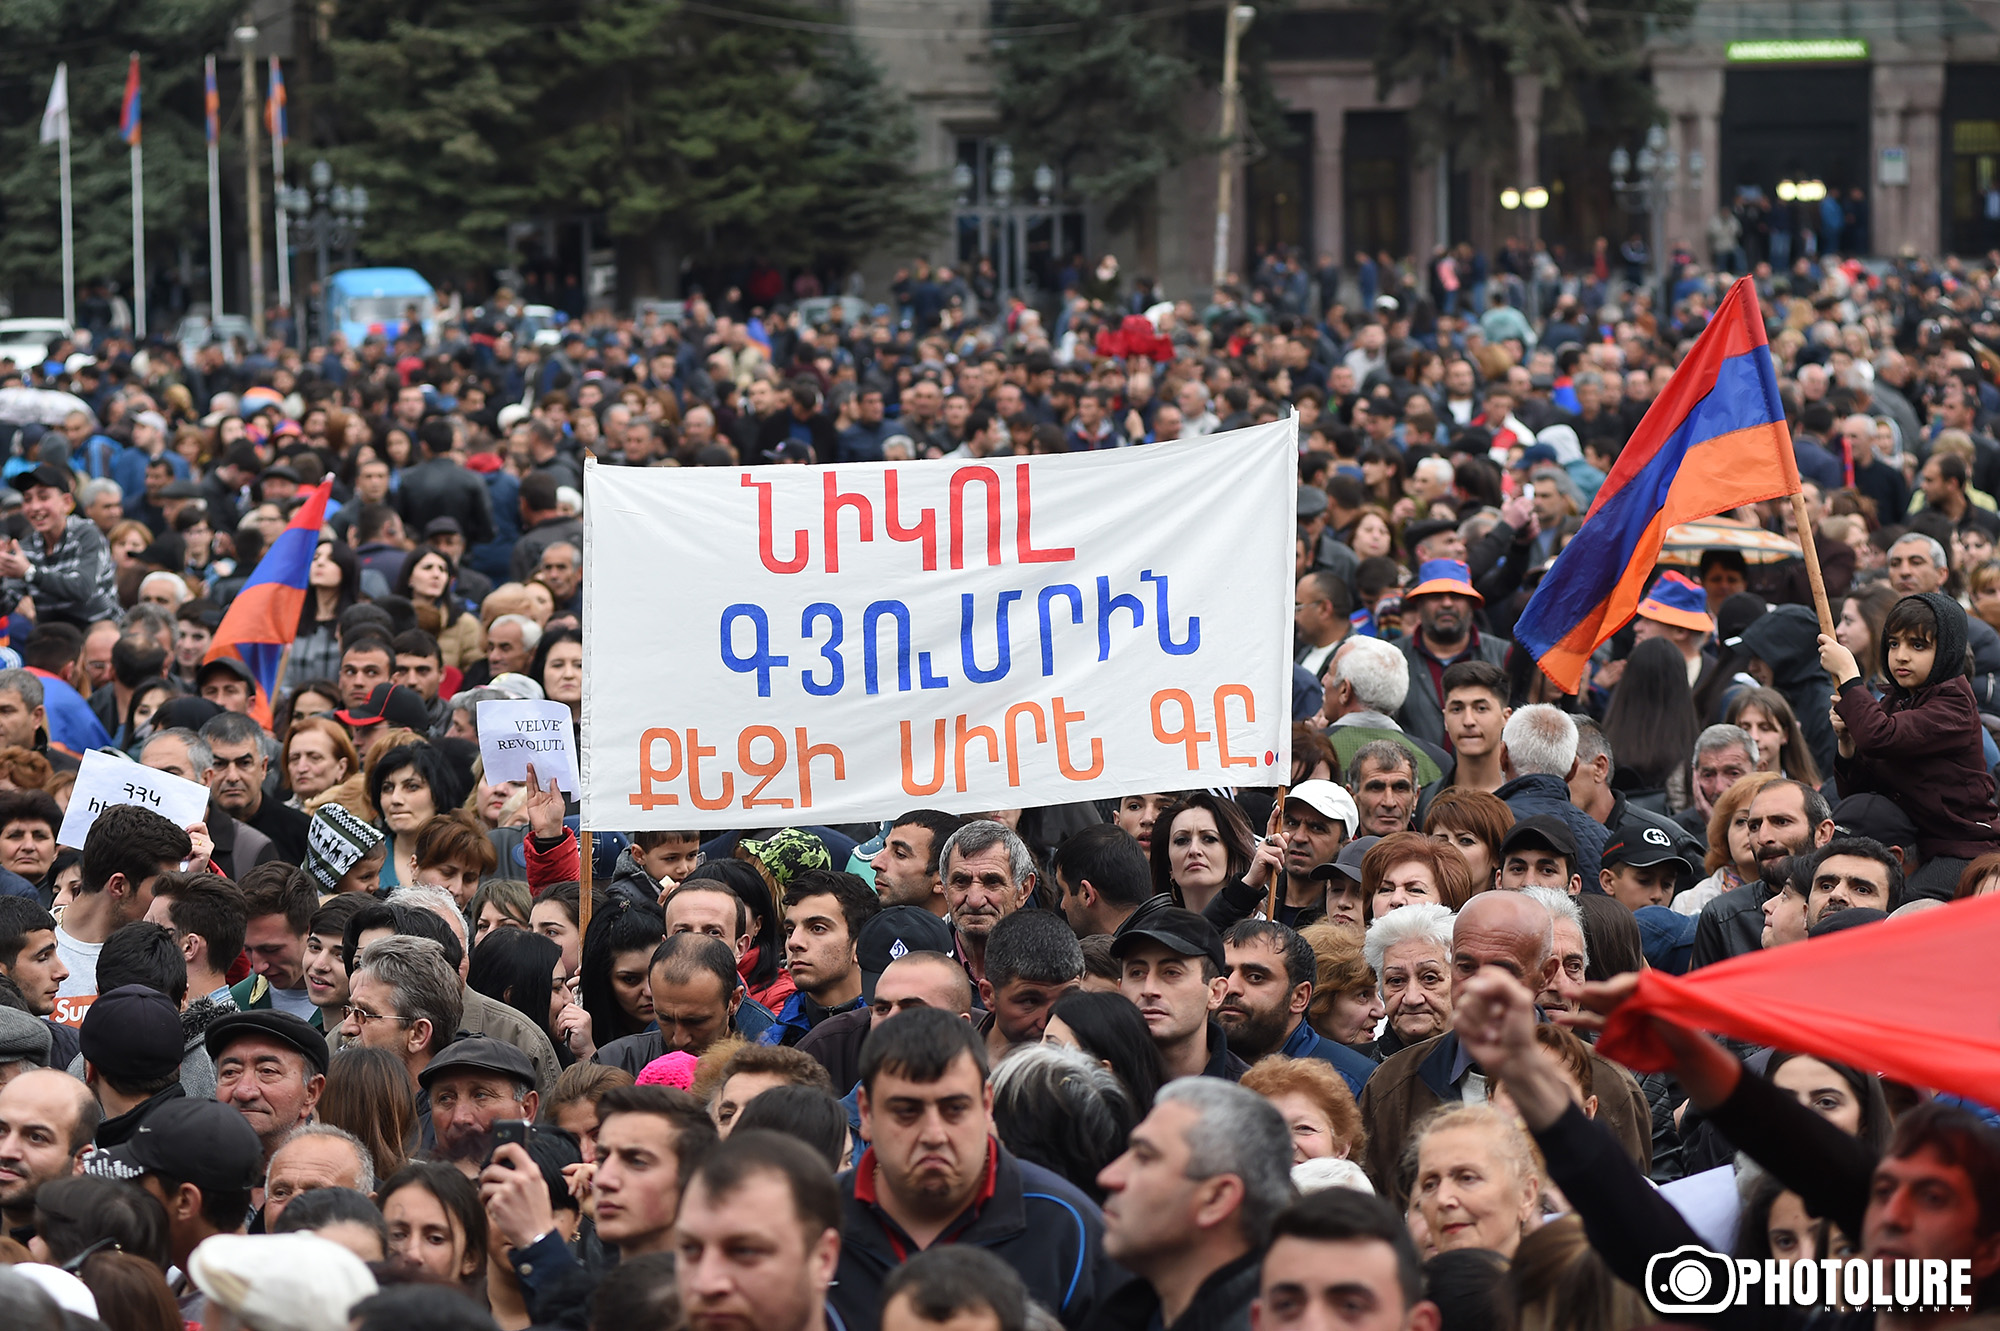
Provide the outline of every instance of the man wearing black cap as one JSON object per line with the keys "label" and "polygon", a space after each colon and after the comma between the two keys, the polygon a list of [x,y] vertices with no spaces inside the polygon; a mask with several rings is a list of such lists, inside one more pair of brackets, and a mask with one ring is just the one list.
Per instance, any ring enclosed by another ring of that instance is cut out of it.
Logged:
{"label": "man wearing black cap", "polygon": [[419,694],[408,686],[389,683],[380,683],[373,686],[365,701],[337,711],[334,715],[353,731],[359,744],[365,746],[376,732],[367,729],[385,722],[391,728],[405,728],[427,733],[431,724],[430,711]]}
{"label": "man wearing black cap", "polygon": [[15,479],[23,498],[22,513],[35,533],[28,547],[10,539],[0,551],[0,608],[9,612],[24,598],[32,599],[38,620],[58,619],[83,629],[98,621],[123,617],[116,593],[114,566],[105,537],[88,518],[75,516],[70,474],[62,467],[44,463]]}
{"label": "man wearing black cap", "polygon": [[1694,865],[1676,848],[1674,836],[1649,822],[1630,820],[1615,830],[1600,859],[1600,885],[1603,891],[1634,912],[1646,906],[1665,906],[1674,895],[1677,878],[1683,874],[1693,875]]}
{"label": "man wearing black cap", "polygon": [[127,984],[95,998],[80,1027],[81,1052],[85,1063],[85,1079],[105,1115],[95,1138],[100,1147],[119,1145],[131,1137],[148,1116],[167,1102],[186,1098],[180,1081],[183,1043],[179,1011],[167,995],[144,985]]}
{"label": "man wearing black cap", "polygon": [[431,1120],[437,1138],[436,1157],[453,1165],[470,1178],[475,1178],[493,1151],[492,1125],[499,1120],[535,1120],[539,1105],[534,1064],[525,1053],[506,1042],[477,1036],[456,1041],[431,1061],[418,1076],[419,1084],[429,1097]]}
{"label": "man wearing black cap", "polygon": [[[262,1148],[246,1120],[227,1106],[204,1100],[182,1100],[164,1106],[148,1118],[144,1131],[113,1147],[104,1147],[100,1130],[100,1149],[84,1157],[83,1173],[135,1183],[163,1206],[168,1218],[168,1246],[171,1262],[185,1272],[194,1249],[213,1235],[245,1232],[254,1190],[262,1180]],[[203,1298],[188,1286],[175,1291],[183,1319],[201,1320]]]}
{"label": "man wearing black cap", "polygon": [[1114,937],[1111,950],[1121,969],[1120,991],[1138,1006],[1171,1077],[1206,1075],[1237,1081],[1249,1065],[1229,1051],[1223,1028],[1213,1017],[1223,1001],[1228,963],[1220,936],[1204,917],[1179,907],[1165,907],[1136,916]]}
{"label": "man wearing black cap", "polygon": [[259,1137],[265,1164],[291,1131],[311,1119],[325,1086],[329,1056],[325,1038],[301,1019],[279,1010],[231,1013],[210,1024],[203,1041],[216,1070],[216,1099],[237,1109]]}
{"label": "man wearing black cap", "polygon": [[247,716],[255,699],[256,680],[246,664],[235,657],[223,656],[202,664],[196,671],[196,687],[198,695],[229,712]]}
{"label": "man wearing black cap", "polygon": [[1561,819],[1548,815],[1536,815],[1518,820],[1501,842],[1497,886],[1503,890],[1520,890],[1530,887],[1545,887],[1572,895],[1582,890],[1582,879],[1578,864],[1578,848],[1574,837]]}

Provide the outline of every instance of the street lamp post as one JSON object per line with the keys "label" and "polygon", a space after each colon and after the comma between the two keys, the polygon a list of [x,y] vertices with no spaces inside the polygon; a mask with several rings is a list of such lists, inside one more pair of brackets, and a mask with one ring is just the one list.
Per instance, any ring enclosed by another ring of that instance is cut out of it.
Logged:
{"label": "street lamp post", "polygon": [[364,225],[370,198],[365,187],[335,184],[331,166],[324,158],[314,161],[309,173],[311,188],[299,186],[282,189],[282,205],[292,219],[300,241],[315,247],[320,295],[319,310],[321,339],[330,334],[330,309],[327,290],[332,250],[338,249],[348,259]]}
{"label": "street lamp post", "polygon": [[1648,131],[1644,142],[1636,155],[1628,153],[1622,145],[1614,150],[1610,159],[1614,192],[1627,211],[1635,215],[1645,213],[1649,222],[1649,261],[1651,284],[1657,293],[1665,273],[1665,213],[1673,194],[1679,163],[1678,155],[1668,146],[1664,128],[1655,124]]}
{"label": "street lamp post", "polygon": [[985,190],[979,193],[980,175],[971,165],[961,162],[953,168],[952,179],[961,220],[975,221],[979,231],[978,252],[995,260],[996,282],[1001,292],[1026,295],[1031,286],[1028,271],[1026,231],[1038,216],[1050,212],[1057,173],[1046,163],[1038,164],[1029,175],[1034,198],[1017,203],[1013,194],[1017,182],[1011,146],[1003,142],[992,147],[984,180]]}
{"label": "street lamp post", "polygon": [[1528,316],[1531,322],[1539,319],[1539,289],[1535,271],[1536,247],[1539,237],[1539,215],[1550,203],[1550,191],[1540,184],[1530,184],[1519,189],[1507,188],[1501,191],[1499,201],[1502,209],[1511,212],[1519,211],[1523,213],[1522,223],[1526,247]]}

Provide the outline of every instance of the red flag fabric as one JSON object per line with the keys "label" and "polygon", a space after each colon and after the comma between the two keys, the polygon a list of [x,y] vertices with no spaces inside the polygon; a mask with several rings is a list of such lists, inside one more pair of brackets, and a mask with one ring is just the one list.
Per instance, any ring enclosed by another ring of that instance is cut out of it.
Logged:
{"label": "red flag fabric", "polygon": [[1707,1032],[1849,1064],[1915,1086],[1956,1093],[1989,1105],[2000,1101],[2000,972],[1990,961],[2000,940],[2000,893],[1953,903],[1909,917],[1836,932],[1824,937],[1732,958],[1678,977],[1651,970],[1642,973],[1636,993],[1614,1012],[1597,1047],[1601,1054],[1639,1072],[1666,1070],[1670,1059],[1643,1019],[1652,1014]]}

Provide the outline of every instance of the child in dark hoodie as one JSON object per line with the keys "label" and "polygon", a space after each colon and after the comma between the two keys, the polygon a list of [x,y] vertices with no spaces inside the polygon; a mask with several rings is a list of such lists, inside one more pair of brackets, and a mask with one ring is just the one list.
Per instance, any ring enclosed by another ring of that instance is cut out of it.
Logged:
{"label": "child in dark hoodie", "polygon": [[1870,694],[1854,656],[1829,636],[1819,637],[1821,664],[1838,683],[1832,718],[1839,739],[1838,784],[1843,796],[1871,790],[1888,796],[1908,814],[1917,830],[1918,850],[1925,861],[1956,860],[1962,863],[2000,849],[2000,808],[1996,808],[1994,780],[1985,766],[1978,709],[1966,674],[1968,628],[1965,611],[1953,598],[1935,592],[1908,596],[1896,602],[1883,623],[1881,648],[1890,688],[1880,701]]}

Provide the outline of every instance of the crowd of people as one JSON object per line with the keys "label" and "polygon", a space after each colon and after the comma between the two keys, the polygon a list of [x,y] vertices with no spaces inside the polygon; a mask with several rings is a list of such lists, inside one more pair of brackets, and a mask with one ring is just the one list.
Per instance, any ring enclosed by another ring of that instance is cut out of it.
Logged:
{"label": "crowd of people", "polygon": [[[966,320],[926,268],[883,317],[802,327],[790,310],[690,300],[682,320],[572,319],[553,350],[516,340],[506,294],[438,331],[297,350],[60,344],[5,379],[75,393],[85,404],[52,427],[9,427],[0,512],[0,1165],[0,1302],[8,1327],[284,1331],[679,1327],[806,1331],[1367,1327],[1422,1331],[1622,1331],[1660,1319],[1928,1330],[1987,1306],[2000,1261],[2000,1113],[1795,1050],[1745,1047],[1650,1017],[1667,1069],[1636,1073],[1599,1053],[1595,1037],[1649,967],[1671,974],[1963,902],[2000,886],[1992,729],[2000,727],[2000,476],[1994,271],[1951,264],[1877,270],[1816,255],[1755,277],[1838,632],[1822,636],[1788,503],[1719,516],[1704,544],[1675,547],[1576,695],[1556,689],[1508,634],[1714,305],[1721,278],[1696,274],[1664,305],[1616,281],[1561,293],[1531,320],[1504,279],[1446,301],[1380,275],[1358,307],[1275,308],[1264,281],[1194,309],[1098,264],[1047,327],[1024,307]],[[552,780],[489,781],[478,758],[479,701],[583,699],[581,466],[751,466],[1070,452],[1192,438],[1291,414],[1299,420],[1292,771],[1284,788],[1139,791],[1105,803],[972,811],[886,809],[870,824],[580,834],[574,807]],[[1966,1260],[1975,1305],[1916,1313],[1841,1306],[1674,1311],[1647,1282],[1650,1258],[1692,1244],[1742,1258]],[[230,653],[207,659],[223,614],[325,474],[333,492],[278,696]],[[97,751],[206,785],[206,816],[185,827],[140,804],[98,809],[80,846],[61,843],[82,756]],[[1315,288],[1279,264],[1294,305]]]}

